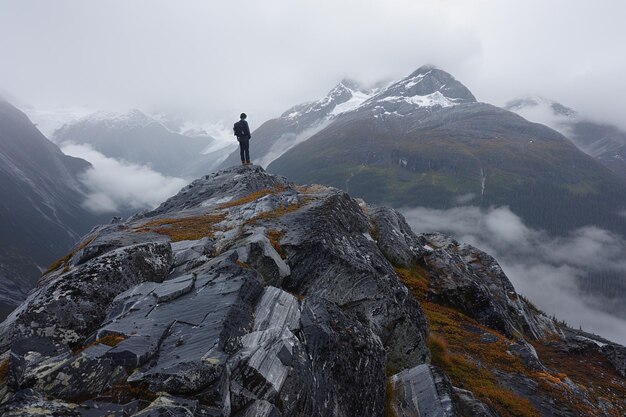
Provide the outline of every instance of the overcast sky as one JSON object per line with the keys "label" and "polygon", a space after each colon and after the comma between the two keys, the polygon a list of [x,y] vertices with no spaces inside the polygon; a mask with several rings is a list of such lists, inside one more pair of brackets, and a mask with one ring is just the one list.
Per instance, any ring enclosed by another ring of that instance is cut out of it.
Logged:
{"label": "overcast sky", "polygon": [[303,1],[283,0],[217,1],[111,0],[103,1],[65,0],[0,0],[0,87],[25,102],[41,107],[85,105],[98,108],[121,109],[130,107],[198,110],[209,119],[233,119],[242,111],[247,111],[253,124],[278,115],[294,104],[320,97],[344,76],[368,83],[405,76],[424,63],[436,64],[467,85],[480,100],[500,105],[518,95],[539,94],[553,98],[594,117],[613,121],[626,129],[626,54],[623,42],[626,37],[626,0],[528,0],[522,1],[476,0],[421,1],[409,0],[325,0]]}

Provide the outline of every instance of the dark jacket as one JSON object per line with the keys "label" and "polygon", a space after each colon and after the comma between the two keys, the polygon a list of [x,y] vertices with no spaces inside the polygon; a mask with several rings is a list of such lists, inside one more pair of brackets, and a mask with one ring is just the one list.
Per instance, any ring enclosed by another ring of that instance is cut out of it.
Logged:
{"label": "dark jacket", "polygon": [[243,133],[243,135],[237,135],[237,139],[250,139],[251,137],[249,126],[246,120],[242,119],[235,123],[234,127],[234,131]]}

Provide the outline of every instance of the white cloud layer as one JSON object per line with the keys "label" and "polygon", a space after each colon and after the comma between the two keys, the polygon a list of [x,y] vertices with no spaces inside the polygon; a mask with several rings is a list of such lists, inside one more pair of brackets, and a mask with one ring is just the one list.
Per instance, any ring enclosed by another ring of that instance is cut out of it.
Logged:
{"label": "white cloud layer", "polygon": [[94,166],[79,177],[88,190],[87,196],[84,205],[87,209],[95,213],[110,213],[131,210],[149,209],[154,208],[169,197],[177,193],[188,182],[183,179],[164,176],[146,166],[129,163],[104,156],[87,145],[65,144],[61,148],[65,154],[85,159]]}
{"label": "white cloud layer", "polygon": [[439,232],[451,235],[461,242],[468,243],[483,250],[496,258],[518,292],[525,295],[541,309],[575,327],[582,326],[583,330],[590,331],[622,344],[626,344],[626,317],[616,311],[612,314],[607,312],[611,306],[623,305],[624,299],[608,299],[583,293],[580,289],[579,282],[591,273],[609,272],[619,274],[626,279],[626,242],[623,238],[608,231],[591,226],[579,229],[566,236],[551,236],[545,232],[527,227],[520,218],[506,207],[492,208],[483,212],[477,207],[459,207],[446,210],[419,208],[402,210],[404,215],[415,232]]}
{"label": "white cloud layer", "polygon": [[500,104],[519,95],[539,94],[564,103],[594,117],[626,126],[623,114],[626,107],[626,54],[622,53],[625,36],[626,1],[555,0],[551,1],[450,0],[432,1],[396,0],[331,0],[303,1],[281,0],[225,2],[194,0],[179,2],[164,0],[115,0],[96,2],[73,0],[0,0],[0,83],[13,94],[38,107],[49,104],[103,108],[167,107],[194,110],[209,115],[208,120],[235,120],[241,111],[248,113],[252,126],[279,114],[296,103],[319,98],[345,76],[368,82],[404,76],[423,64],[432,63],[446,69],[467,85],[480,100]]}

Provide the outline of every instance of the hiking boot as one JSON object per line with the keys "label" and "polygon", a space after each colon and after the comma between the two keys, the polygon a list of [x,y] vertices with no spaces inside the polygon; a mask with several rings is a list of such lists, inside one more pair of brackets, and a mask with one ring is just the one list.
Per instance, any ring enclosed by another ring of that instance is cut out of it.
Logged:
{"label": "hiking boot", "polygon": [[247,165],[246,161],[242,161],[241,164],[243,165]]}
{"label": "hiking boot", "polygon": [[246,165],[252,165],[251,161],[249,159],[247,162],[246,160]]}

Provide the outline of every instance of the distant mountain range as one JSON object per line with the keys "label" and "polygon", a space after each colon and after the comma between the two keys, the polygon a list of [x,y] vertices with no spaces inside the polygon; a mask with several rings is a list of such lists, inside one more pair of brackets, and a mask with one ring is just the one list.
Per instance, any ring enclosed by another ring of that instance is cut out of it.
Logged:
{"label": "distant mountain range", "polygon": [[68,251],[78,238],[96,224],[106,221],[109,217],[96,216],[84,209],[81,205],[85,197],[77,176],[91,166],[86,161],[64,155],[56,145],[45,138],[24,114],[0,97],[0,194],[2,198],[0,202],[0,318],[4,316],[23,300],[34,286],[42,271],[53,261]]}
{"label": "distant mountain range", "polygon": [[532,123],[509,111],[476,100],[472,93],[451,75],[437,68],[426,66],[374,94],[354,108],[335,117],[322,129],[275,159],[268,167],[268,171],[280,174],[299,182],[328,184],[341,188],[367,200],[399,207],[421,206],[446,208],[461,204],[479,205],[483,207],[507,205],[532,226],[555,232],[562,232],[592,223],[626,234],[626,219],[618,214],[626,205],[626,187],[614,174],[590,157],[581,152],[563,135],[541,124]]}
{"label": "distant mountain range", "polygon": [[626,181],[626,132],[616,126],[587,119],[576,111],[555,101],[536,96],[512,100],[506,104],[505,108],[519,114],[532,121],[544,123],[562,133],[571,140],[581,150],[596,159],[616,174]]}
{"label": "distant mountain range", "polygon": [[136,109],[123,113],[97,112],[65,125],[54,133],[52,140],[58,144],[69,143],[88,145],[105,156],[137,164],[148,166],[158,172],[168,176],[195,178],[211,172],[220,160],[220,148],[211,152],[211,147],[216,143],[215,139],[202,130],[187,128],[174,120],[159,120]]}

